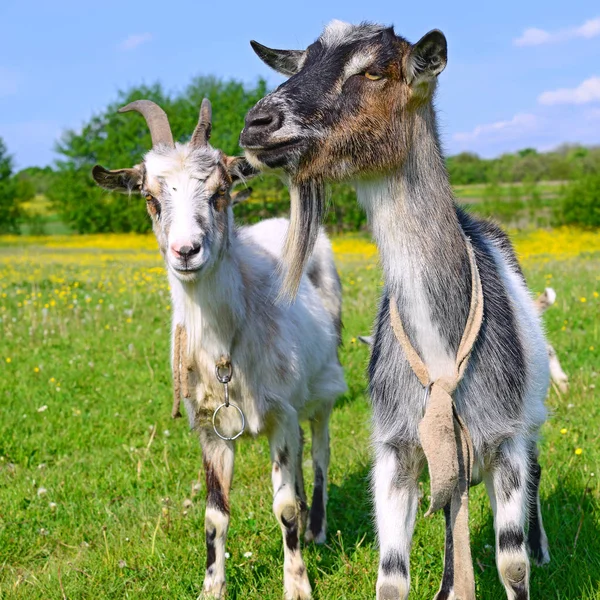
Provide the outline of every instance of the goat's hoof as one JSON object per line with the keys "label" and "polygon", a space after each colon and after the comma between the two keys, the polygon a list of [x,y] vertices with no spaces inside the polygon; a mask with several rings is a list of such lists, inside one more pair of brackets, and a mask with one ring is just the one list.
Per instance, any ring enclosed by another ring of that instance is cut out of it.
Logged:
{"label": "goat's hoof", "polygon": [[203,586],[203,590],[197,600],[223,600],[226,596],[226,585],[225,581],[216,581],[205,581]]}
{"label": "goat's hoof", "polygon": [[326,541],[326,532],[324,529],[319,532],[315,535],[311,530],[309,526],[306,530],[304,539],[307,544],[311,542],[318,545],[323,545]]}
{"label": "goat's hoof", "polygon": [[534,550],[528,548],[531,559],[536,566],[541,567],[546,565],[551,562],[551,557],[547,546],[543,546]]}

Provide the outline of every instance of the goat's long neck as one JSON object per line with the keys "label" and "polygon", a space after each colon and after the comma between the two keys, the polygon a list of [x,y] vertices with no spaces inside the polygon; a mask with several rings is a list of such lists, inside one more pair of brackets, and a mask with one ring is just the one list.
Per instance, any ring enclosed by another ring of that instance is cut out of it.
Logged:
{"label": "goat's long neck", "polygon": [[397,300],[407,333],[429,367],[432,378],[448,369],[457,349],[467,317],[471,290],[468,257],[450,186],[437,139],[433,109],[428,106],[416,119],[413,144],[402,166],[396,171],[386,176],[357,184],[357,193],[360,201],[366,209],[375,239],[378,245],[388,294]]}
{"label": "goat's long neck", "polygon": [[236,336],[243,323],[245,312],[245,301],[244,286],[235,239],[231,241],[231,246],[210,272],[203,275],[199,281],[192,283],[183,283],[172,277],[171,282],[176,311],[184,321],[187,330],[190,348],[201,348],[217,357],[232,354]]}

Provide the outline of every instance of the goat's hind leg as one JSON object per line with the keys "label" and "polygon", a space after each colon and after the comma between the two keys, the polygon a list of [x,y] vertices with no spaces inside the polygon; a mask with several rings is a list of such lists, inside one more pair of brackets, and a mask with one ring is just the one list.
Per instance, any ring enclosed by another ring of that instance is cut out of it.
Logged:
{"label": "goat's hind leg", "polygon": [[409,568],[410,562],[410,551],[418,502],[418,491],[417,480],[422,467],[422,459],[413,448],[398,448],[383,444],[376,451],[374,474],[375,502],[377,526],[380,551],[380,558],[377,585],[377,600],[405,600],[408,596],[410,584]]}
{"label": "goat's hind leg", "polygon": [[282,529],[284,548],[284,591],[286,600],[310,600],[312,591],[300,549],[301,505],[301,500],[298,496],[297,477],[299,450],[301,442],[299,425],[297,415],[293,408],[285,407],[277,420],[270,429],[269,436],[272,464],[272,479],[274,492],[273,511]]}
{"label": "goat's hind leg", "polygon": [[528,442],[521,438],[507,440],[502,443],[498,450],[491,468],[491,473],[486,476],[486,484],[493,489],[493,494],[490,494],[492,505],[495,509],[494,522],[496,537],[496,560],[500,578],[505,588],[508,600],[528,600],[530,567],[525,545],[525,526],[528,508],[527,494],[529,462]]}
{"label": "goat's hind leg", "polygon": [[312,440],[312,454],[314,477],[314,486],[308,526],[305,537],[306,542],[313,541],[317,544],[324,544],[326,540],[326,517],[328,473],[330,458],[329,420],[332,408],[328,407],[310,420]]}
{"label": "goat's hind leg", "polygon": [[234,459],[234,446],[232,442],[225,441],[217,437],[211,430],[201,429],[200,436],[206,480],[207,496],[205,518],[205,529],[207,556],[205,577],[201,599],[223,598],[225,594],[225,547],[230,516],[229,495],[233,475]]}
{"label": "goat's hind leg", "polygon": [[538,451],[536,442],[531,442],[529,454],[529,474],[527,483],[528,487],[527,500],[528,498],[528,515],[529,525],[527,539],[527,544],[530,556],[534,560],[536,564],[541,566],[550,562],[550,556],[547,536],[543,524],[539,494],[539,490],[541,475],[541,468],[538,461]]}

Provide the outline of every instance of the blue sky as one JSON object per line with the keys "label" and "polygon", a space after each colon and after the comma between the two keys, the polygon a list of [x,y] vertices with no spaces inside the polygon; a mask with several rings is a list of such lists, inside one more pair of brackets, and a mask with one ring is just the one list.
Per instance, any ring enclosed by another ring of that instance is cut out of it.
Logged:
{"label": "blue sky", "polygon": [[313,0],[251,2],[183,0],[173,2],[106,0],[102,3],[79,0],[30,1],[2,0],[0,4],[0,133],[20,167],[49,164],[57,158],[52,149],[63,130],[78,127],[116,97],[117,90],[136,84],[160,81],[170,90],[182,89],[195,75],[210,74],[252,82],[263,75],[272,86],[282,81],[258,60],[247,43],[251,38],[273,47],[304,48],[318,36],[323,26],[333,18],[354,22],[366,20],[395,25],[396,31],[414,42],[431,28],[442,28],[449,41],[449,63],[441,78],[437,102],[444,146],[448,154],[470,149],[486,157],[529,146],[545,150],[564,142],[600,143],[600,6],[596,1],[505,0],[501,2],[417,2]]}

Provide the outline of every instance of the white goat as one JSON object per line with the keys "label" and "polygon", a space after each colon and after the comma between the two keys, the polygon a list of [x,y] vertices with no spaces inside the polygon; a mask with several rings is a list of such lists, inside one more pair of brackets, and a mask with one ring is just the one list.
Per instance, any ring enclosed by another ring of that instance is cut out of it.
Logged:
{"label": "white goat", "polygon": [[[284,587],[286,599],[310,599],[311,588],[300,550],[299,538],[307,513],[302,472],[303,438],[299,420],[310,420],[315,484],[306,538],[321,543],[325,541],[329,445],[328,420],[336,398],[347,390],[337,353],[340,332],[341,288],[328,239],[320,231],[316,252],[301,283],[297,300],[289,306],[275,303],[280,284],[279,259],[288,224],[284,219],[272,219],[249,228],[234,228],[230,191],[233,184],[252,171],[243,158],[229,158],[207,144],[211,129],[210,104],[204,100],[198,125],[189,144],[174,144],[166,114],[151,101],[136,101],[120,111],[136,110],[144,115],[152,133],[153,148],[136,167],[111,172],[97,165],[92,173],[96,182],[105,189],[140,192],[145,197],[171,285],[174,335],[183,326],[187,335],[181,361],[190,366],[189,388],[195,391],[185,401],[191,425],[199,432],[207,484],[206,529],[207,561],[202,597],[221,598],[225,591],[225,544],[229,521],[229,495],[234,463],[234,438],[243,431],[254,435],[265,432],[269,439],[272,460],[273,508],[284,536]],[[174,367],[178,370],[180,357],[177,348]],[[173,339],[175,349],[182,338]]]}

